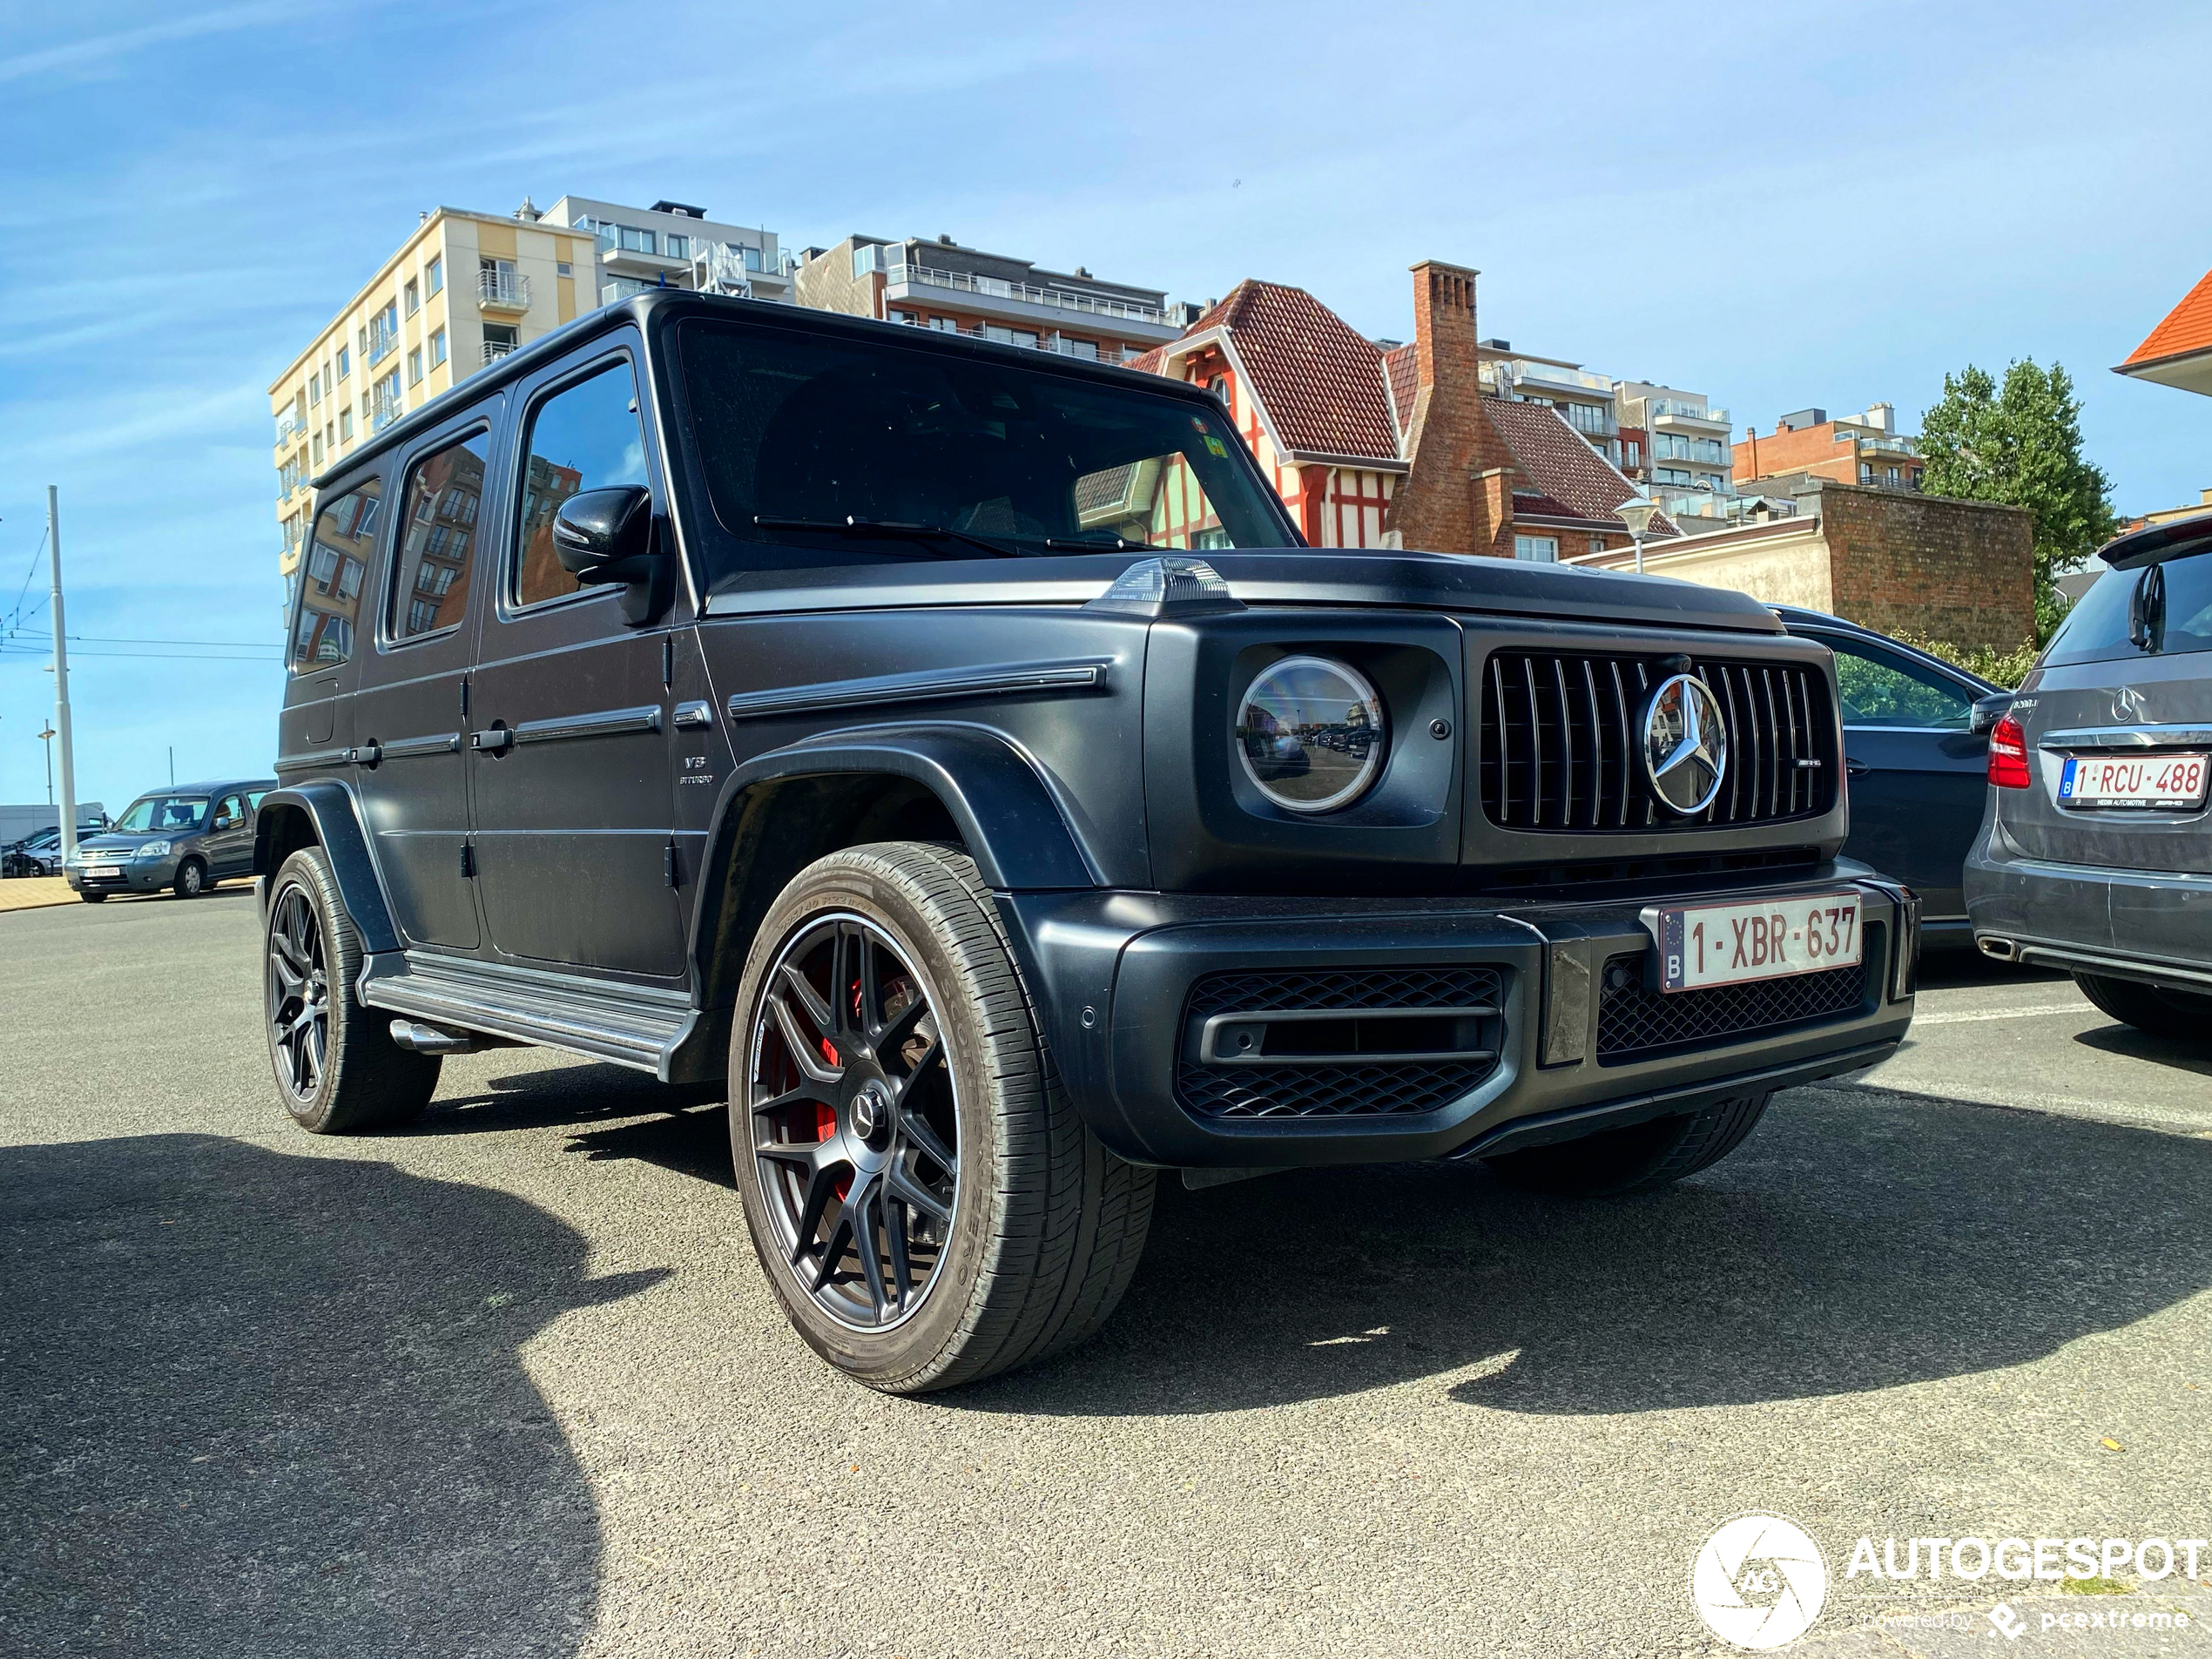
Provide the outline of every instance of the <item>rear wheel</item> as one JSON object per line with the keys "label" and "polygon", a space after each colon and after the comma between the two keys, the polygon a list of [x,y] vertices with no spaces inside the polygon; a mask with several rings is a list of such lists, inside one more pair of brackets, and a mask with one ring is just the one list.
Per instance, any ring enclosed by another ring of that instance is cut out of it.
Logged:
{"label": "rear wheel", "polygon": [[2099,1009],[2113,1018],[2162,1038],[2212,1040],[2212,995],[2171,990],[2130,980],[2077,973],[2074,978],[2085,996]]}
{"label": "rear wheel", "polygon": [[343,1133],[400,1126],[421,1116],[435,1089],[440,1069],[439,1057],[402,1050],[389,1035],[389,1022],[356,1001],[350,992],[361,971],[362,952],[358,934],[344,909],[327,857],[319,846],[295,851],[280,868],[272,888],[265,932],[266,1025],[272,1062],[287,1109],[301,1126],[314,1133]]}
{"label": "rear wheel", "polygon": [[1525,1190],[1558,1196],[1595,1197],[1648,1192],[1669,1185],[1713,1164],[1735,1150],[1756,1127],[1770,1096],[1760,1095],[1716,1103],[1692,1115],[1659,1118],[1568,1142],[1507,1153],[1486,1161],[1501,1177]]}
{"label": "rear wheel", "polygon": [[989,895],[970,860],[953,848],[908,841],[849,848],[815,862],[792,881],[761,925],[741,983],[730,1071],[732,1151],[747,1224],[768,1279],[796,1330],[828,1362],[873,1388],[903,1393],[952,1386],[1022,1366],[1082,1341],[1111,1313],[1134,1271],[1150,1223],[1154,1175],[1107,1153],[1074,1109],[1052,1068]]}

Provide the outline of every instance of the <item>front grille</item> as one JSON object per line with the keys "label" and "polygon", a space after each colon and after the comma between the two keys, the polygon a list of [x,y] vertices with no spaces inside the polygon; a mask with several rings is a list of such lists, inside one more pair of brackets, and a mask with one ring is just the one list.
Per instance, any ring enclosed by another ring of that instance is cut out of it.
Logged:
{"label": "front grille", "polygon": [[[1221,973],[1201,977],[1190,988],[1183,1028],[1185,1041],[1177,1075],[1177,1095],[1186,1110],[1215,1119],[1311,1118],[1406,1115],[1436,1109],[1467,1094],[1495,1069],[1501,1035],[1488,1042],[1493,1056],[1461,1062],[1376,1061],[1352,1065],[1208,1066],[1193,1057],[1192,1035],[1202,1022],[1217,1014],[1294,1010],[1361,1012],[1395,1008],[1502,1007],[1502,975],[1487,968],[1352,968],[1336,970]],[[1501,1017],[1487,1022],[1493,1033],[1501,1032]]]}
{"label": "front grille", "polygon": [[1480,785],[1485,813],[1498,827],[1582,833],[1760,824],[1818,814],[1833,800],[1837,765],[1825,677],[1810,666],[1698,659],[1691,666],[1719,699],[1726,713],[1730,746],[1726,777],[1714,805],[1693,818],[1662,812],[1645,781],[1638,715],[1649,690],[1665,677],[1660,657],[1500,651],[1490,657],[1483,677]]}
{"label": "front grille", "polygon": [[1869,963],[1881,959],[1881,928],[1868,930],[1864,959],[1857,965],[1774,980],[1668,994],[1645,988],[1641,953],[1609,958],[1600,982],[1598,1053],[1601,1062],[1615,1064],[1684,1049],[1716,1047],[1732,1040],[1856,1015],[1864,1006]]}

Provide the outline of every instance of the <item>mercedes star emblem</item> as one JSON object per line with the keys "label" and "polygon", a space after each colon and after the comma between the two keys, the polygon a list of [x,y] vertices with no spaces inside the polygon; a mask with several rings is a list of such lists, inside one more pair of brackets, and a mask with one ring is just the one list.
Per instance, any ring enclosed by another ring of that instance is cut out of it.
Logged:
{"label": "mercedes star emblem", "polygon": [[1645,766],[1656,798],[1670,811],[1684,816],[1698,813],[1713,803],[1726,776],[1729,746],[1727,726],[1718,702],[1703,682],[1691,673],[1679,673],[1660,683],[1646,705],[1643,725]]}

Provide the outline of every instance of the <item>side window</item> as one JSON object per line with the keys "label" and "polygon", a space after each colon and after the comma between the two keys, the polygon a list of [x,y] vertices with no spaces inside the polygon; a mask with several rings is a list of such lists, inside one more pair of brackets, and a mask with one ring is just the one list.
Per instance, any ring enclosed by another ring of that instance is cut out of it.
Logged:
{"label": "side window", "polygon": [[625,358],[556,392],[534,407],[529,423],[512,597],[516,605],[528,606],[576,593],[583,584],[559,563],[552,542],[552,523],[563,502],[579,492],[620,486],[648,484],[643,433],[632,369]]}
{"label": "side window", "polygon": [[1963,688],[1920,665],[1864,650],[1849,642],[1831,637],[1825,640],[1834,653],[1845,726],[1967,730],[1973,702]]}
{"label": "side window", "polygon": [[364,578],[370,559],[380,516],[381,480],[369,479],[323,509],[317,517],[302,570],[300,601],[291,638],[290,667],[293,674],[307,674],[347,660],[352,653]]}
{"label": "side window", "polygon": [[235,829],[242,825],[246,816],[245,802],[242,797],[235,793],[224,795],[219,803],[212,827],[217,830]]}
{"label": "side window", "polygon": [[455,627],[466,615],[473,553],[483,489],[489,434],[479,430],[421,459],[408,475],[386,625],[388,638],[403,641]]}

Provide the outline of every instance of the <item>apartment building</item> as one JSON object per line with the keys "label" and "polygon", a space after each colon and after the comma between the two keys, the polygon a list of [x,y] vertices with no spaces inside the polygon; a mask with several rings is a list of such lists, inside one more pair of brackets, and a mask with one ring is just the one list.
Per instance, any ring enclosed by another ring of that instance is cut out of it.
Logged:
{"label": "apartment building", "polygon": [[1783,415],[1770,435],[1761,436],[1754,428],[1732,449],[1733,476],[1739,486],[1757,484],[1764,492],[1791,494],[1798,483],[1816,479],[1888,489],[1918,490],[1923,470],[1919,442],[1898,432],[1894,405],[1881,401],[1858,415],[1831,420],[1824,408],[1810,408]]}
{"label": "apartment building", "polygon": [[1502,398],[1551,408],[1617,469],[1628,464],[1619,429],[1614,379],[1608,375],[1588,370],[1578,362],[1514,352],[1508,341],[1493,338],[1478,341],[1478,375],[1484,390]]}
{"label": "apartment building", "polygon": [[1731,413],[1701,393],[1635,380],[1615,381],[1617,414],[1624,451],[1623,469],[1660,502],[1670,517],[1712,521],[1730,518],[1735,509],[1730,446]]}
{"label": "apartment building", "polygon": [[786,303],[792,299],[792,280],[776,234],[765,227],[737,226],[709,219],[703,207],[662,199],[645,209],[576,196],[562,196],[544,215],[545,223],[590,233],[596,244],[598,272],[595,304],[612,303],[651,287],[674,287]]}
{"label": "apartment building", "polygon": [[795,273],[795,299],[803,306],[977,337],[1096,361],[1123,363],[1176,338],[1182,325],[1170,315],[1165,292],[1098,280],[1081,266],[1069,274],[1042,269],[1030,261],[960,246],[951,238],[891,239],[855,234],[828,248],[804,249]]}
{"label": "apartment building", "polygon": [[[528,202],[513,215],[495,215],[442,206],[425,214],[414,232],[268,388],[276,428],[277,512],[282,539],[280,570],[288,581],[300,570],[307,538],[312,481],[366,438],[491,361],[594,307],[596,266],[592,235],[546,224]],[[322,559],[327,592],[345,578],[345,558]]]}

